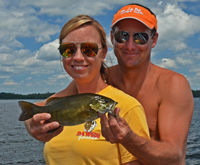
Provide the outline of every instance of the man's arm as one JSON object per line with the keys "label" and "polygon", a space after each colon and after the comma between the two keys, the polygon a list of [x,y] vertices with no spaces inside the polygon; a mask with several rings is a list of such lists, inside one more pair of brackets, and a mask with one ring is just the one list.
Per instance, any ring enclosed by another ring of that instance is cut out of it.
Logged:
{"label": "man's arm", "polygon": [[163,165],[184,164],[185,160],[183,160],[185,156],[186,147],[187,141],[187,137],[192,117],[193,111],[193,99],[191,90],[189,85],[186,79],[182,75],[178,75],[171,78],[170,82],[166,90],[162,91],[163,97],[159,108],[158,117],[158,125],[159,129],[160,141],[150,140],[144,138],[137,135],[130,129],[128,125],[124,119],[119,117],[115,118],[109,114],[109,121],[104,114],[101,117],[102,130],[105,129],[102,133],[105,138],[112,143],[120,143],[131,153],[138,158],[139,161],[145,165]]}
{"label": "man's arm", "polygon": [[[158,114],[158,119],[159,133],[161,141],[162,142],[164,143],[169,147],[163,150],[163,155],[164,155],[166,151],[166,155],[168,155],[170,161],[170,154],[171,152],[172,164],[173,162],[173,157],[175,164],[182,162],[179,164],[185,164],[185,156],[186,152],[187,138],[192,118],[194,103],[192,92],[190,86],[188,82],[183,75],[179,74],[174,75],[176,76],[171,76],[167,85],[163,98],[161,102]],[[175,159],[178,158],[180,159]]]}
{"label": "man's arm", "polygon": [[[51,117],[50,114],[44,113],[34,115],[31,119],[26,120],[24,123],[29,134],[36,139],[40,141],[46,142],[50,140],[54,137],[61,133],[63,129],[63,127],[60,127],[59,129],[59,123],[57,122],[53,122],[49,123],[48,121]],[[72,95],[77,93],[76,85],[74,81],[72,81],[65,89],[51,96],[52,97],[62,97]],[[46,102],[46,100],[44,100],[44,101],[36,103],[35,104],[39,106],[45,106]],[[57,129],[57,130],[51,133],[48,132],[55,129]]]}

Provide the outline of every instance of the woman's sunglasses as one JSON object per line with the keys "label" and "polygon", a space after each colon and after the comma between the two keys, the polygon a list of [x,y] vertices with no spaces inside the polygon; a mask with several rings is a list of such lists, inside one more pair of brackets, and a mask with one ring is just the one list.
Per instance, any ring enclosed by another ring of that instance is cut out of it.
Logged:
{"label": "woman's sunglasses", "polygon": [[[149,37],[150,36],[146,33],[138,32],[134,33],[133,34],[133,39],[136,44],[138,44],[143,45],[147,43],[149,39],[150,38],[152,38],[155,33],[153,33],[151,37]],[[115,40],[119,43],[124,43],[128,41],[130,37],[130,33],[125,31],[116,31],[114,34],[114,36]]]}
{"label": "woman's sunglasses", "polygon": [[78,46],[74,43],[68,43],[60,44],[59,49],[58,47],[60,54],[64,57],[69,57],[73,56],[76,52],[77,51],[77,47],[80,47],[82,53],[87,56],[89,57],[93,57],[97,55],[99,49],[102,49],[97,47],[99,46],[96,43],[92,42],[84,42],[79,45],[81,46]]}

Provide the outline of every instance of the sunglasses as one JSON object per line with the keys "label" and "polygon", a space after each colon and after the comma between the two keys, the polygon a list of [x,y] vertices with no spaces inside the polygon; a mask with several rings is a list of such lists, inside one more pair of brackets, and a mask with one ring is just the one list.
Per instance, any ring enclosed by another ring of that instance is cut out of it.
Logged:
{"label": "sunglasses", "polygon": [[81,46],[78,46],[74,43],[68,43],[60,44],[59,48],[58,48],[60,53],[62,56],[67,58],[73,56],[76,52],[78,47],[80,47],[82,53],[87,56],[89,57],[93,57],[97,55],[99,49],[102,49],[97,47],[99,46],[96,43],[92,42],[84,42],[79,45]]}
{"label": "sunglasses", "polygon": [[[146,33],[138,32],[134,33],[133,34],[133,39],[136,44],[143,45],[147,43],[149,39],[150,38],[152,38],[155,33],[155,32],[153,33],[151,37],[149,37],[150,36]],[[130,33],[125,31],[118,31],[114,33],[114,37],[117,42],[120,43],[124,43],[128,41],[130,37]]]}

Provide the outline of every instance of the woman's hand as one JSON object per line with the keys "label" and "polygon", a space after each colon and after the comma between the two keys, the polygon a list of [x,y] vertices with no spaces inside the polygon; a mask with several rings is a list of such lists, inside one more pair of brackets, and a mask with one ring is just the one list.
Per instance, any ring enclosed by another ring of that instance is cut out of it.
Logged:
{"label": "woman's hand", "polygon": [[47,142],[51,140],[54,137],[61,133],[63,129],[63,127],[59,127],[59,123],[57,122],[48,122],[48,121],[51,117],[51,115],[47,113],[40,113],[35,115],[30,119],[26,121],[25,122],[26,127],[30,135],[32,136],[36,139],[43,142]]}

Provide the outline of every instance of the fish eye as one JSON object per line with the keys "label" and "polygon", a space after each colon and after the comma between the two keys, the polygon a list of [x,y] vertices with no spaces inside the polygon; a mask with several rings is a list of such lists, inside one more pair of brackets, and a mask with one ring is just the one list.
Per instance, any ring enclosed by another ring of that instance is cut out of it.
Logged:
{"label": "fish eye", "polygon": [[105,103],[108,103],[110,101],[107,99],[106,98]]}

